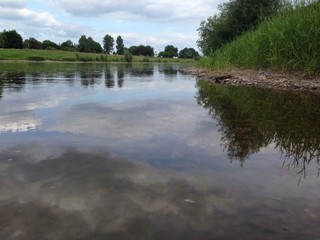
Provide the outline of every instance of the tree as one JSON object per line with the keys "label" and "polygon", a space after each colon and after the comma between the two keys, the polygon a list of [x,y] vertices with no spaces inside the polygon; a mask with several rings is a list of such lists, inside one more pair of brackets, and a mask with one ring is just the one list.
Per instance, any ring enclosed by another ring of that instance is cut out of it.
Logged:
{"label": "tree", "polygon": [[178,57],[178,48],[177,48],[172,45],[167,45],[165,48],[165,52],[167,52],[170,58],[177,57]]}
{"label": "tree", "polygon": [[23,40],[20,34],[17,33],[16,30],[6,31],[4,30],[2,34],[3,35],[4,43],[4,48],[13,48],[22,49],[23,47]]}
{"label": "tree", "polygon": [[137,50],[137,46],[130,46],[129,49],[127,49],[132,55],[136,55]]}
{"label": "tree", "polygon": [[29,47],[29,39],[25,39],[23,42],[23,47],[24,49],[28,49]]}
{"label": "tree", "polygon": [[124,45],[122,37],[119,35],[116,40],[116,44],[117,54],[124,54]]}
{"label": "tree", "polygon": [[179,58],[194,58],[199,56],[199,54],[195,49],[191,48],[185,48],[179,52]]}
{"label": "tree", "polygon": [[3,33],[0,33],[0,48],[4,48],[5,44],[5,42],[4,38]]}
{"label": "tree", "polygon": [[44,40],[42,43],[42,48],[48,50],[52,50],[59,49],[59,46],[55,43],[49,40]]}
{"label": "tree", "polygon": [[90,37],[89,36],[90,47],[92,52],[97,53],[102,53],[103,51],[101,44],[95,41]]}
{"label": "tree", "polygon": [[76,51],[76,50],[75,46],[71,40],[68,40],[64,42],[60,45],[61,50],[68,51]]}
{"label": "tree", "polygon": [[165,51],[161,51],[158,55],[160,57],[164,57],[169,58],[178,57],[178,48],[177,48],[172,45],[167,45],[164,50]]}
{"label": "tree", "polygon": [[146,47],[145,45],[145,55],[151,57],[155,56],[154,55],[154,50],[151,46],[147,45]]}
{"label": "tree", "polygon": [[34,38],[29,38],[28,42],[27,43],[27,48],[32,49],[42,49],[42,43]]}
{"label": "tree", "polygon": [[107,54],[109,54],[113,51],[114,41],[113,37],[107,34],[107,36],[106,34],[103,40],[103,44],[104,50],[105,50]]}
{"label": "tree", "polygon": [[102,48],[100,44],[97,42],[96,42],[90,37],[87,38],[85,35],[82,35],[79,40],[78,50],[81,52],[87,52],[100,53],[102,52]]}
{"label": "tree", "polygon": [[150,46],[138,45],[140,46],[132,46],[127,50],[130,52],[134,55],[137,56],[146,56],[153,57],[154,55],[154,49]]}
{"label": "tree", "polygon": [[78,48],[79,51],[82,52],[89,52],[89,48],[88,41],[85,35],[82,35],[79,40],[78,43],[79,43]]}
{"label": "tree", "polygon": [[168,58],[168,53],[164,51],[160,51],[158,55],[158,57]]}

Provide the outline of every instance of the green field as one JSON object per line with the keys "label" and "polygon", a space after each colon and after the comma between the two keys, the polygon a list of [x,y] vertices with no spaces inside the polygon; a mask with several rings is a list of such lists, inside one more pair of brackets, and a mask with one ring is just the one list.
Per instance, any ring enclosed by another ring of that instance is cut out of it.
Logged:
{"label": "green field", "polygon": [[[79,62],[126,62],[124,55],[112,55],[92,53],[74,52],[55,50],[44,50],[22,49],[0,49],[0,60],[25,61],[56,61]],[[162,58],[151,57],[139,56],[133,56],[132,62],[161,62],[168,63],[172,62],[191,63],[195,61],[192,59],[184,59]]]}

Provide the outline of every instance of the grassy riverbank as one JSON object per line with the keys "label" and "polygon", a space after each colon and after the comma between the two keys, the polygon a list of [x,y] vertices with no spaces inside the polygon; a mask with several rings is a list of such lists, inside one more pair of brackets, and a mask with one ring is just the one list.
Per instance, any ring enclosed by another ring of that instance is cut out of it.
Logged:
{"label": "grassy riverbank", "polygon": [[302,4],[298,6],[293,6],[280,12],[271,18],[266,20],[259,25],[256,30],[250,31],[214,52],[212,56],[201,59],[201,65],[215,70],[230,69],[235,66],[239,66],[247,68],[266,68],[270,69],[290,71],[294,70],[301,71],[308,74],[320,74],[320,13],[320,2],[318,1],[308,5]]}
{"label": "grassy riverbank", "polygon": [[[34,61],[61,61],[74,62],[78,61],[83,62],[126,62],[124,55],[113,55],[90,53],[61,51],[59,50],[44,50],[22,49],[0,49],[0,60]],[[165,58],[161,58],[138,56],[133,56],[132,62],[162,62],[166,63],[175,62],[180,62],[184,63],[193,62],[195,61],[192,59],[181,59]]]}

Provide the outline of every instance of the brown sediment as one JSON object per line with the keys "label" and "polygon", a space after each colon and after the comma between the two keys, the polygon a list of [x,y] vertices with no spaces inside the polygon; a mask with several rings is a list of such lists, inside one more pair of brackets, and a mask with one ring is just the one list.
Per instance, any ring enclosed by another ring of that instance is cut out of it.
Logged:
{"label": "brown sediment", "polygon": [[222,71],[218,72],[209,70],[205,68],[187,68],[180,71],[196,76],[200,80],[205,80],[216,83],[221,84],[226,84],[238,86],[242,85],[270,89],[275,89],[296,91],[300,91],[311,92],[316,94],[320,94],[320,75],[309,76],[302,73],[296,72],[276,72],[269,70],[258,70],[235,68],[229,71]]}

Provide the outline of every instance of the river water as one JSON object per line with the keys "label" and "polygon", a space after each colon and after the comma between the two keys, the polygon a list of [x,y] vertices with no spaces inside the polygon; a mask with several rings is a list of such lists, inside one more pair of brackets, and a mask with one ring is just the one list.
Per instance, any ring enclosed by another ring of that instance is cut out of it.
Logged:
{"label": "river water", "polygon": [[320,180],[319,176],[320,124],[320,99],[312,95],[220,85],[210,85],[178,71],[185,66],[177,64],[131,64],[19,63],[0,63],[0,239],[218,239],[318,239],[320,235]]}

